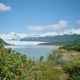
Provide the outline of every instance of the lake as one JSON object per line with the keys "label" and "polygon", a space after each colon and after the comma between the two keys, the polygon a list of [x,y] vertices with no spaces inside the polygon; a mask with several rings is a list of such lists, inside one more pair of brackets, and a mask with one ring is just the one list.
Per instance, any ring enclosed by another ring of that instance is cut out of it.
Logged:
{"label": "lake", "polygon": [[[8,48],[9,47],[13,48],[11,49],[21,53],[22,54],[24,54],[28,56],[29,58],[37,60],[42,56],[44,56],[45,60],[46,58],[51,51],[58,48],[60,46],[53,46],[39,45],[31,45],[30,41],[28,44],[29,45],[18,45],[20,44],[13,46],[4,46]],[[30,42],[30,46],[29,44]]]}

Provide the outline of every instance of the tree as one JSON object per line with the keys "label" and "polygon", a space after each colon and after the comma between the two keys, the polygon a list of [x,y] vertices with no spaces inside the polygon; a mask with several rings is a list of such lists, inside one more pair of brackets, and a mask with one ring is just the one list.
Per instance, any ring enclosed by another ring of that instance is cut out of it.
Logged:
{"label": "tree", "polygon": [[44,58],[44,56],[41,56],[40,58],[40,62],[42,62]]}

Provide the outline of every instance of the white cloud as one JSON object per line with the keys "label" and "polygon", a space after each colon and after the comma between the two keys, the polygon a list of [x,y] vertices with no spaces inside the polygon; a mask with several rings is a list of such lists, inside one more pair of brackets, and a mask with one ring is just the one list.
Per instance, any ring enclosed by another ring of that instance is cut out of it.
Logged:
{"label": "white cloud", "polygon": [[68,21],[62,20],[58,21],[60,22],[50,25],[40,26],[28,26],[28,29],[32,31],[36,31],[47,30],[53,30],[51,29],[55,30],[62,29],[62,28],[66,28],[68,25]]}
{"label": "white cloud", "polygon": [[62,32],[60,34],[64,35],[65,34],[72,35],[70,34],[75,34],[80,35],[80,28],[76,29],[72,28],[73,29],[69,29]]}
{"label": "white cloud", "polygon": [[11,10],[11,7],[2,3],[0,3],[0,12],[9,11]]}

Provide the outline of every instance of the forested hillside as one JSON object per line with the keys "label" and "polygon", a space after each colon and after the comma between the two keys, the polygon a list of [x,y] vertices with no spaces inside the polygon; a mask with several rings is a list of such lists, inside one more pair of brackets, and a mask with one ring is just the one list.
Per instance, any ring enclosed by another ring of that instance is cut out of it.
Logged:
{"label": "forested hillside", "polygon": [[0,37],[0,43],[4,43],[2,44],[7,45],[9,44],[7,43],[2,39]]}
{"label": "forested hillside", "polygon": [[64,49],[71,50],[80,51],[80,39],[72,41],[66,43],[61,47]]}

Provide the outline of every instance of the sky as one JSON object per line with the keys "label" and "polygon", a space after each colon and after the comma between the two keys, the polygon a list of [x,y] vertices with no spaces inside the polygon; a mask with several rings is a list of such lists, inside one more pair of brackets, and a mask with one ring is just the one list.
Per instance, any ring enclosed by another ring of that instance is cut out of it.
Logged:
{"label": "sky", "polygon": [[62,31],[73,29],[73,30],[80,29],[80,0],[0,0],[0,33],[9,33],[13,32],[20,33],[29,33],[27,34],[36,33],[40,33],[57,32],[64,32]]}

